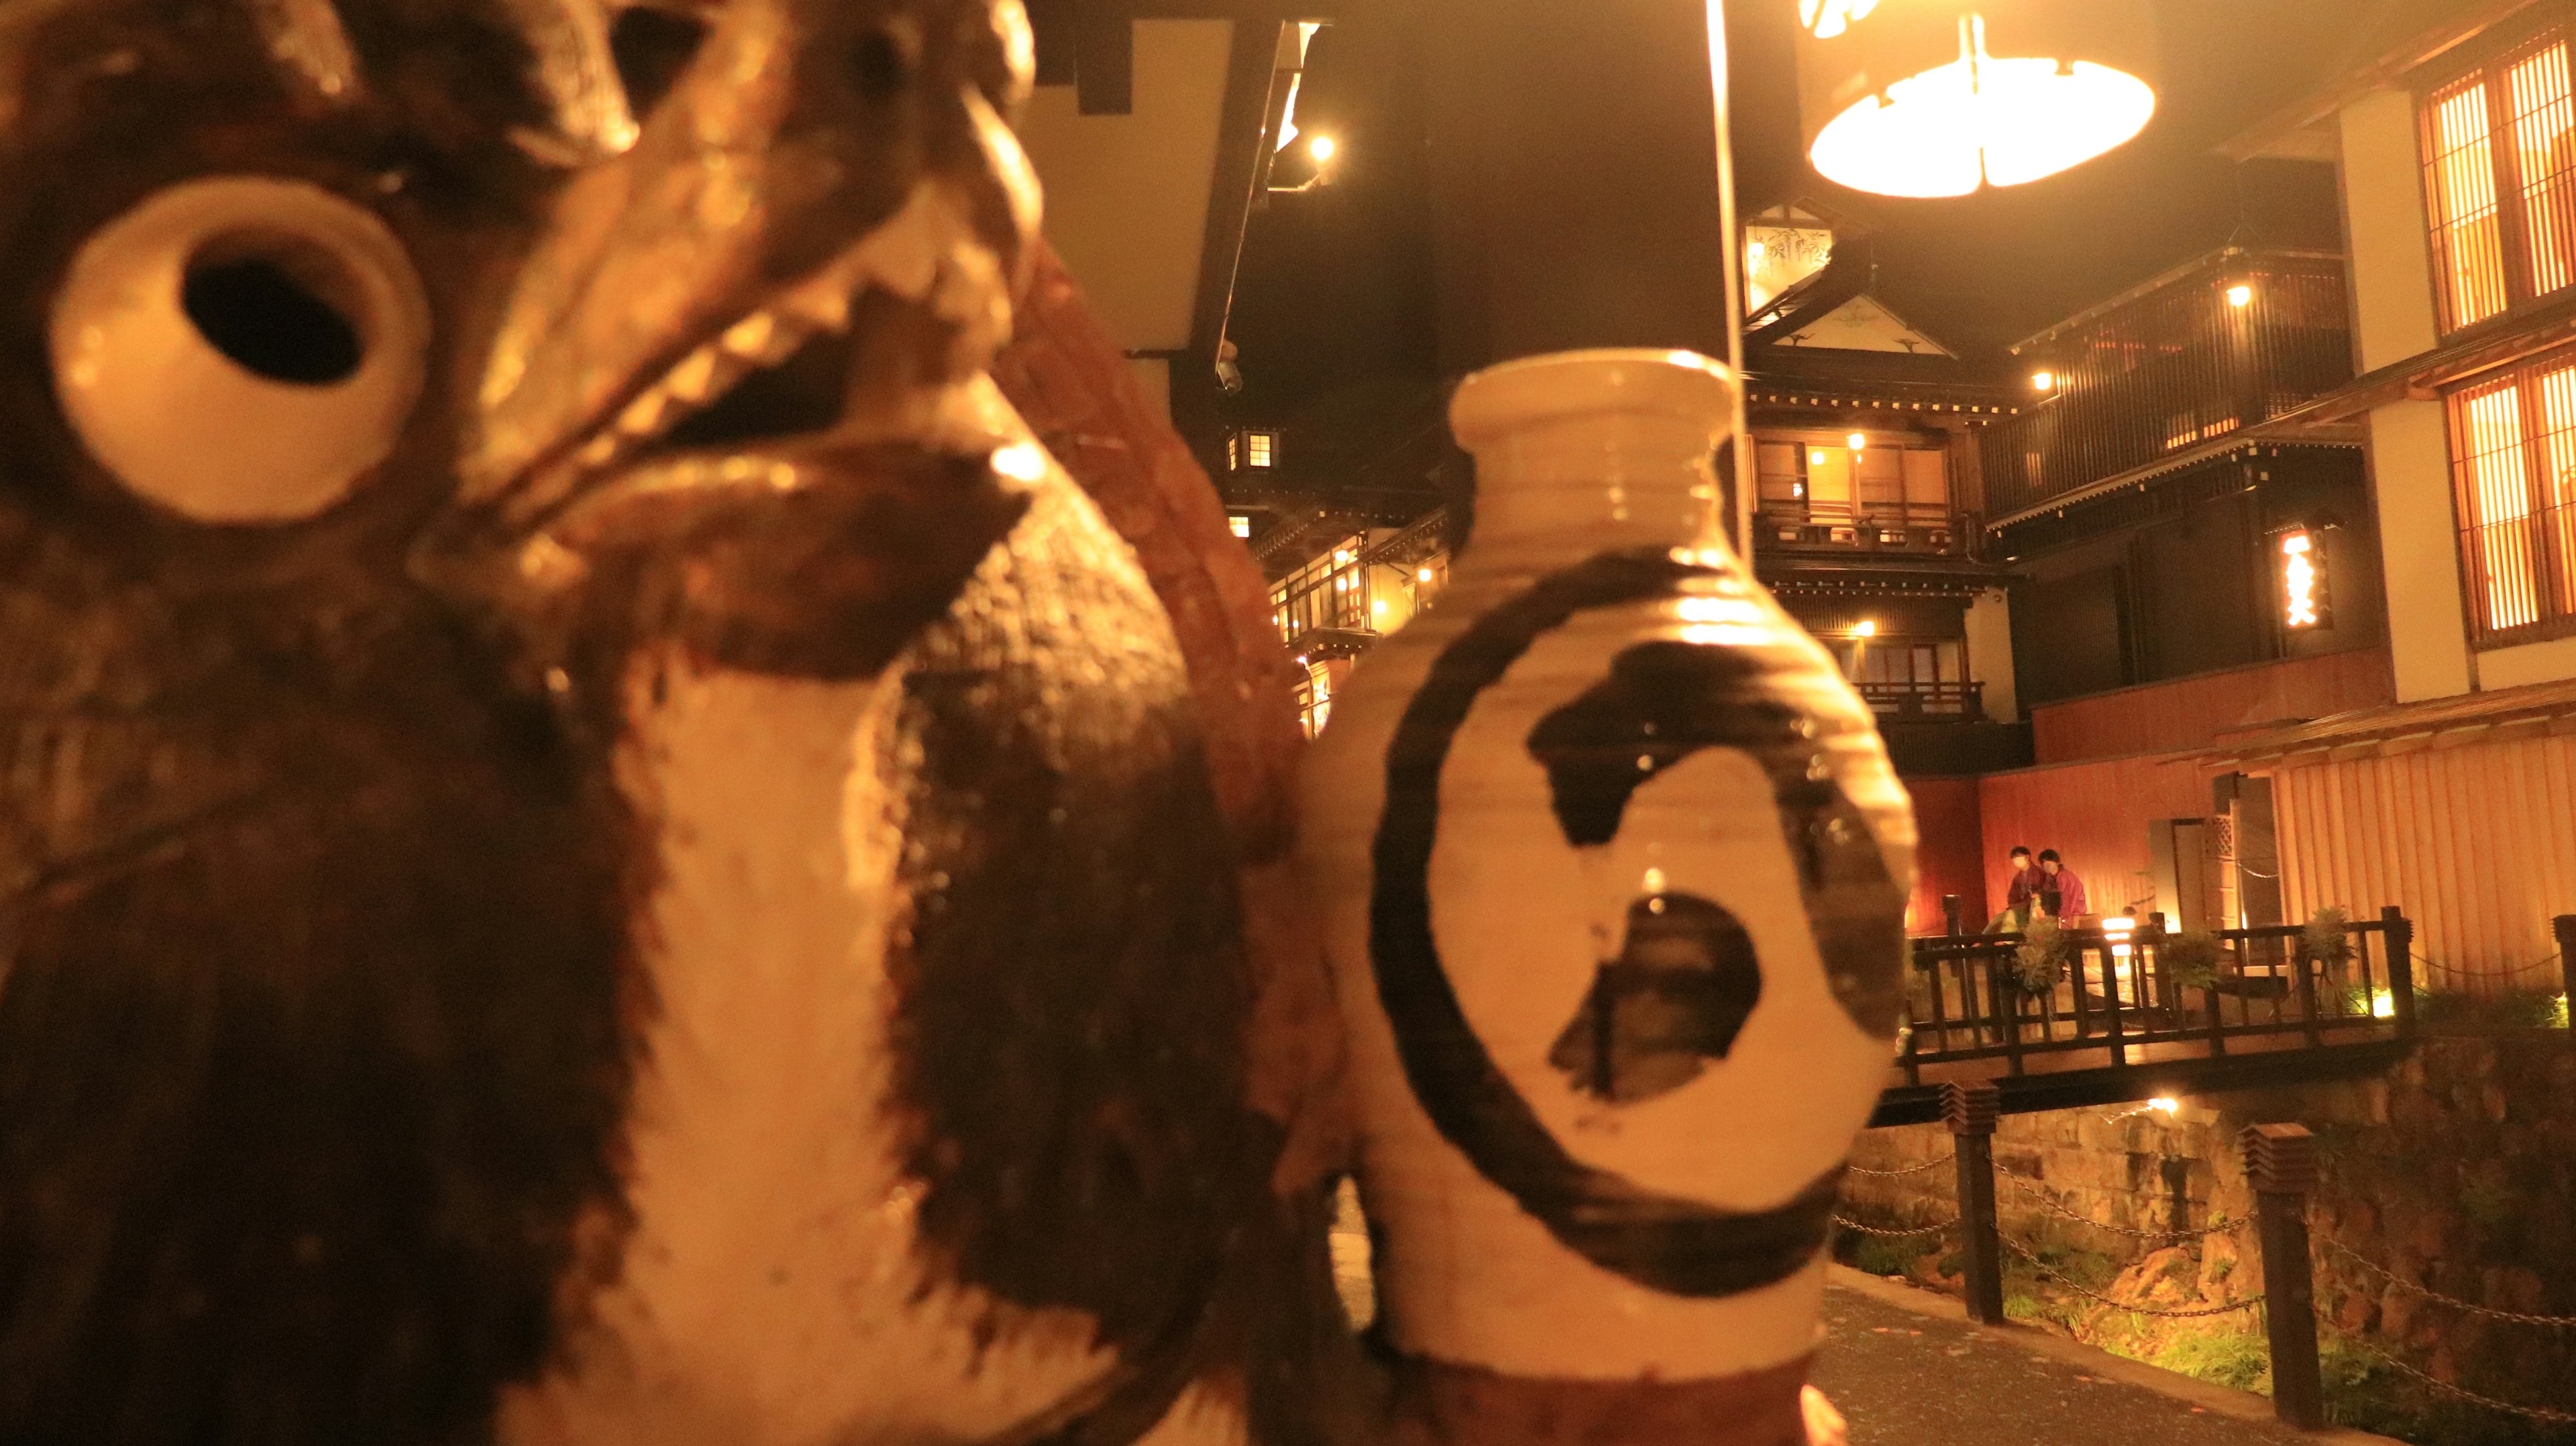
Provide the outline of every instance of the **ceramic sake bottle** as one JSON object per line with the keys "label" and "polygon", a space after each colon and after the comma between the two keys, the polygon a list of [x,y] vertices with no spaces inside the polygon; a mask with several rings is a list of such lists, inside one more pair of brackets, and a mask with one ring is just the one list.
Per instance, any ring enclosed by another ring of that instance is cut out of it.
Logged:
{"label": "ceramic sake bottle", "polygon": [[1393,1343],[1407,1360],[1413,1411],[1446,1440],[1799,1442],[1798,1395],[1819,1330],[1821,1250],[1846,1154],[1885,1080],[1898,1010],[1902,924],[1916,838],[1909,809],[1868,713],[1825,654],[1754,582],[1717,527],[1718,478],[1741,410],[1732,373],[1691,353],[1600,350],[1516,361],[1468,379],[1451,420],[1479,466],[1476,528],[1441,597],[1356,669],[1307,765],[1303,857],[1324,921],[1351,1037],[1365,1208],[1384,1231],[1378,1284]]}

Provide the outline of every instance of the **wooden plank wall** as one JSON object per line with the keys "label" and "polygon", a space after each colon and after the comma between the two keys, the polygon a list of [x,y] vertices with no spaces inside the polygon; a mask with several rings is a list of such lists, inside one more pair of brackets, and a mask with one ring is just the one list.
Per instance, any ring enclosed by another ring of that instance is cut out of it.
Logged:
{"label": "wooden plank wall", "polygon": [[2210,790],[2191,753],[2109,759],[1989,775],[1978,781],[1988,896],[1999,910],[2009,883],[2008,850],[2019,843],[2037,851],[2054,846],[2084,882],[2095,913],[2106,914],[2154,894],[2148,824],[2158,819],[2207,817],[2211,806]]}
{"label": "wooden plank wall", "polygon": [[2556,994],[2564,985],[2553,957],[2552,916],[2576,912],[2576,737],[2560,735],[2329,761],[2292,761],[2275,769],[2275,811],[2281,845],[2285,908],[2299,920],[2323,904],[2340,904],[2358,914],[2395,902],[2416,922],[2417,947],[2431,967],[2418,975],[2431,987],[2487,994],[2527,988]]}
{"label": "wooden plank wall", "polygon": [[1913,800],[1919,836],[1915,885],[1907,910],[1907,930],[1910,935],[1940,934],[1947,929],[1943,895],[1960,895],[1965,928],[1979,930],[1990,916],[1983,857],[1985,851],[1980,804],[1980,779],[1971,778],[1910,778],[1903,781]]}
{"label": "wooden plank wall", "polygon": [[2031,709],[2036,760],[2043,765],[2207,747],[2220,732],[2288,719],[2312,718],[2395,702],[2389,653],[2378,648],[2276,662],[2121,690]]}

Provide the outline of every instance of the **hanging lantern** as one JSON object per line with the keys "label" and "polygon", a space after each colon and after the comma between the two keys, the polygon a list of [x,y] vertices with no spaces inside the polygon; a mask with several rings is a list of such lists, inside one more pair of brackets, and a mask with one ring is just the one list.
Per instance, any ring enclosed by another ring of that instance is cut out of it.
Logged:
{"label": "hanging lantern", "polygon": [[1987,184],[2005,186],[2037,180],[2107,152],[2138,134],[2154,112],[2152,28],[2147,5],[2133,3],[2072,4],[2062,0],[1800,0],[1800,90],[1809,158],[1821,176],[1855,189],[1888,195],[1926,197],[1966,195]]}

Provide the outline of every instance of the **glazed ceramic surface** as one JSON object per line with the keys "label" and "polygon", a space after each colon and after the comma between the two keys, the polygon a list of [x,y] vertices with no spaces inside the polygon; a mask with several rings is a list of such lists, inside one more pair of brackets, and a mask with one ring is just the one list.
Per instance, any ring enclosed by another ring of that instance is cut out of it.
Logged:
{"label": "glazed ceramic surface", "polygon": [[1307,860],[1352,1033],[1366,1207],[1387,1232],[1379,1279],[1394,1340],[1406,1353],[1523,1376],[1617,1380],[1732,1376],[1801,1359],[1815,1343],[1824,1234],[1846,1152],[1884,1081],[1896,1019],[1902,923],[1915,839],[1909,810],[1867,712],[1819,648],[1759,588],[1711,528],[1715,458],[1738,411],[1730,375],[1688,353],[1601,352],[1532,359],[1470,378],[1452,420],[1480,468],[1476,532],[1439,599],[1356,669],[1307,768]]}

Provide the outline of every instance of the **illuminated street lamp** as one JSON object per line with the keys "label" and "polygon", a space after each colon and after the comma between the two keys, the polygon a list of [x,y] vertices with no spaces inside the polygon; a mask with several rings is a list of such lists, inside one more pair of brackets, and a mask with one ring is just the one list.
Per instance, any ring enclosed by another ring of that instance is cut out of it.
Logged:
{"label": "illuminated street lamp", "polygon": [[2115,148],[2141,131],[2155,110],[2149,7],[2138,3],[2069,3],[2065,0],[1814,0],[1801,6],[1800,89],[1809,156],[1820,175],[1854,189],[1889,195],[1927,197],[1967,195],[1983,185],[2014,186],[2060,172]]}

